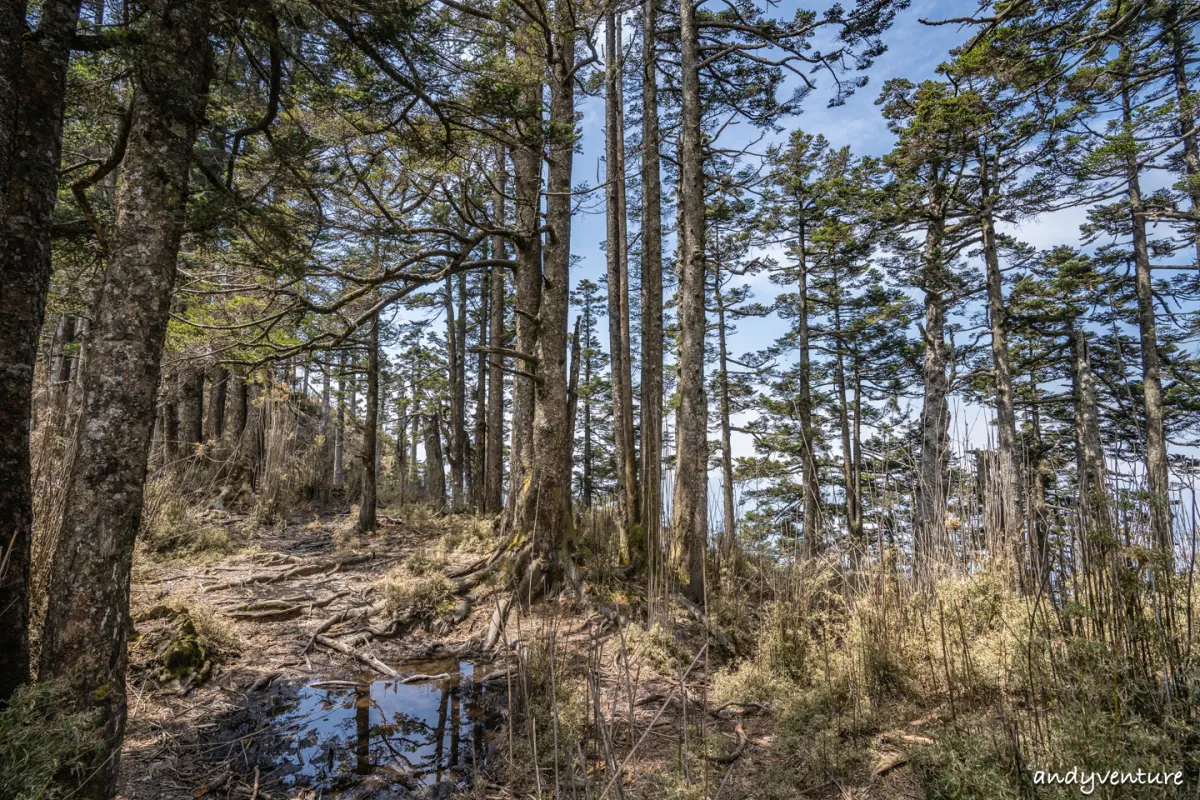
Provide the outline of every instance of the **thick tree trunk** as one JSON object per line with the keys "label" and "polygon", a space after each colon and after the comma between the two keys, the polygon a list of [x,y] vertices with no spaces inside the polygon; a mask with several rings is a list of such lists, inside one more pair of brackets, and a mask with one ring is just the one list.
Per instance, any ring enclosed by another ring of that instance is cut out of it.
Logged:
{"label": "thick tree trunk", "polygon": [[532,448],[528,474],[517,496],[516,514],[517,528],[532,539],[534,557],[541,565],[542,586],[534,585],[539,570],[531,568],[527,597],[540,593],[559,578],[565,546],[572,527],[570,508],[570,441],[569,437],[567,353],[570,271],[572,165],[575,142],[574,59],[576,36],[569,0],[558,0],[554,8],[554,33],[550,58],[550,128],[553,132],[549,145],[548,194],[546,202],[547,240],[544,253],[542,298],[538,317],[537,358]]}
{"label": "thick tree trunk", "polygon": [[682,537],[686,554],[687,596],[698,604],[704,600],[704,564],[707,546],[707,407],[704,382],[705,295],[705,214],[699,71],[699,40],[694,0],[682,0],[680,10],[681,23],[682,115],[679,192],[680,196],[679,222],[682,238],[680,275],[678,292],[679,346],[677,365],[680,400],[677,427],[677,457],[672,526],[678,537]]}
{"label": "thick tree trunk", "polygon": [[[489,355],[488,386],[487,433],[484,498],[483,507],[485,512],[495,513],[501,509],[503,501],[504,445],[504,357],[495,352]],[[490,276],[491,283],[489,306],[489,342],[492,347],[505,347],[504,312],[505,280],[503,267],[492,266]],[[498,148],[498,165],[495,178],[496,188],[493,198],[493,215],[498,226],[503,225],[506,217],[504,195],[506,187],[506,174],[503,148]],[[497,259],[506,258],[505,238],[498,234],[492,237],[492,256]]]}
{"label": "thick tree trunk", "polygon": [[657,0],[643,0],[643,91],[642,95],[641,222],[641,378],[640,385],[641,429],[641,480],[642,508],[640,515],[650,543],[657,540],[662,512],[663,346],[662,244],[661,191],[656,64]]}
{"label": "thick tree trunk", "polygon": [[135,537],[138,531],[161,359],[185,211],[192,146],[203,114],[209,69],[208,2],[159,0],[148,3],[147,57],[137,63],[130,138],[118,186],[116,223],[104,277],[94,305],[92,333],[84,376],[83,430],[70,478],[62,526],[51,577],[39,676],[69,680],[76,706],[96,712],[97,746],[74,773],[57,775],[58,788],[78,798],[108,798],[113,794],[126,713],[126,677],[130,576]]}
{"label": "thick tree trunk", "polygon": [[377,443],[379,383],[379,321],[377,312],[372,321],[368,343],[366,404],[364,425],[362,455],[362,485],[357,530],[361,532],[371,532],[377,529]]}
{"label": "thick tree trunk", "polygon": [[228,371],[222,367],[218,367],[213,370],[209,387],[208,406],[205,422],[205,441],[220,440],[224,435],[227,392]]}
{"label": "thick tree trunk", "polygon": [[29,677],[28,625],[30,552],[33,520],[30,453],[33,377],[51,272],[50,225],[56,200],[67,64],[80,5],[79,0],[52,0],[42,5],[36,35],[24,36],[26,2],[1,0],[0,13],[0,226],[0,377],[0,523],[0,702]]}
{"label": "thick tree trunk", "polygon": [[[1126,157],[1126,176],[1134,255],[1145,411],[1147,486],[1150,502],[1151,533],[1156,546],[1169,556],[1175,554],[1169,498],[1169,477],[1164,418],[1164,402],[1157,339],[1149,248],[1140,182],[1140,167],[1137,153],[1130,149]],[[1129,88],[1122,86],[1124,124],[1130,132],[1133,128]]]}
{"label": "thick tree trunk", "polygon": [[636,527],[637,503],[635,455],[633,441],[632,396],[629,343],[627,249],[625,234],[624,182],[619,84],[621,80],[618,27],[618,17],[610,11],[606,16],[605,91],[606,126],[606,208],[607,234],[606,257],[614,448],[617,471],[618,530],[622,560],[629,564],[641,557]]}
{"label": "thick tree trunk", "polygon": [[945,519],[949,456],[948,351],[945,335],[946,318],[943,253],[944,221],[937,215],[927,225],[922,282],[925,310],[924,333],[924,396],[921,420],[921,449],[915,496],[913,542],[915,570],[922,576],[931,576],[935,559],[944,555],[947,548]]}
{"label": "thick tree trunk", "polygon": [[[980,151],[980,173],[983,202],[982,227],[986,274],[988,317],[990,327],[994,385],[996,391],[998,482],[1001,504],[1001,533],[1003,549],[1011,555],[1017,556],[1022,541],[1023,507],[1022,489],[1023,484],[1017,451],[1017,435],[1011,369],[1008,347],[1008,323],[992,208],[1000,189],[992,183],[987,152]],[[1036,568],[1045,562],[1045,554],[1030,553],[1030,564]]]}

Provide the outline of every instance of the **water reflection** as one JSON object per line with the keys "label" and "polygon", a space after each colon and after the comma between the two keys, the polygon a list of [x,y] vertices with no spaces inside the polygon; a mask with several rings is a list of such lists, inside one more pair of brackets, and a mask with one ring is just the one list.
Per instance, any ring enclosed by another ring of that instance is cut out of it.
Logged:
{"label": "water reflection", "polygon": [[409,788],[434,785],[446,781],[464,785],[486,758],[490,733],[499,727],[500,694],[474,682],[478,670],[474,663],[449,661],[408,665],[409,671],[430,674],[449,673],[447,679],[409,684],[362,675],[357,682],[334,682],[301,688],[275,721],[283,735],[282,754],[288,783],[337,790],[355,785],[361,776],[376,774]]}

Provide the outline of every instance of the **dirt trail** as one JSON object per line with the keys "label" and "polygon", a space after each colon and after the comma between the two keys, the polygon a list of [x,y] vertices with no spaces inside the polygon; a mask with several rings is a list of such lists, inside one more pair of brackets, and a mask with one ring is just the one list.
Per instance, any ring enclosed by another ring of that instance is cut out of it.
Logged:
{"label": "dirt trail", "polygon": [[[133,585],[132,610],[138,636],[132,642],[128,727],[122,757],[119,796],[131,800],[167,800],[203,797],[251,797],[254,793],[254,769],[259,766],[258,798],[299,796],[266,776],[273,734],[269,722],[283,696],[316,681],[356,677],[376,669],[312,640],[322,621],[382,603],[373,584],[411,554],[435,546],[440,532],[422,531],[386,518],[377,534],[355,535],[348,516],[328,516],[273,532],[254,532],[247,521],[231,516],[220,522],[247,539],[236,543],[247,551],[215,563],[197,566],[151,566],[144,582]],[[404,662],[442,656],[461,656],[474,648],[481,626],[486,630],[487,614],[480,611],[456,625],[441,623],[371,636],[369,629],[387,622],[382,616],[351,618],[326,630],[331,644],[351,643],[352,647],[402,671]],[[215,669],[211,679],[194,687],[159,674],[150,660],[174,623],[164,609],[183,605],[229,622],[240,641],[239,653]]]}
{"label": "dirt trail", "polygon": [[[248,521],[233,516],[217,521],[242,536],[243,553],[204,565],[143,567],[132,594],[138,635],[131,647],[130,716],[122,759],[119,797],[125,800],[197,800],[202,797],[254,800],[317,800],[322,794],[291,783],[305,756],[336,761],[326,730],[287,728],[299,708],[317,709],[354,735],[355,707],[402,709],[404,735],[422,728],[437,735],[439,759],[446,710],[479,728],[483,716],[471,687],[494,686],[502,692],[508,680],[527,680],[524,666],[497,683],[475,682],[509,667],[481,649],[502,590],[480,586],[472,606],[429,616],[415,624],[392,627],[375,582],[412,555],[436,552],[438,568],[449,572],[479,561],[485,540],[463,553],[437,544],[443,535],[475,523],[451,520],[397,521],[383,514],[378,534],[355,535],[349,515],[299,522],[277,532],[255,531]],[[512,653],[553,639],[561,668],[577,677],[556,696],[564,715],[581,714],[594,739],[607,743],[555,776],[566,796],[596,797],[655,798],[727,797],[888,799],[922,797],[908,765],[908,746],[925,738],[917,724],[876,736],[863,754],[867,768],[861,785],[813,780],[795,764],[794,743],[783,748],[780,718],[759,703],[716,702],[715,678],[720,659],[704,645],[706,632],[681,606],[665,645],[680,658],[665,668],[645,645],[654,637],[635,626],[618,629],[611,619],[564,597],[512,612],[504,637]],[[153,658],[176,623],[159,608],[202,608],[236,632],[240,651],[194,687],[165,679]],[[348,800],[444,800],[455,795],[453,782],[416,782],[387,765],[375,768],[364,744],[358,754],[373,776],[325,789]],[[524,798],[535,788],[531,769],[513,768],[512,740],[500,742],[509,780],[496,762],[463,797]],[[451,690],[442,681],[440,716],[406,717],[410,706],[438,702],[433,681],[423,679],[432,695],[397,696],[400,680],[371,681],[389,669],[403,675],[457,669]],[[357,717],[360,745],[378,721],[364,712]],[[816,748],[865,745],[823,742],[799,745]],[[517,726],[515,749],[524,748]]]}

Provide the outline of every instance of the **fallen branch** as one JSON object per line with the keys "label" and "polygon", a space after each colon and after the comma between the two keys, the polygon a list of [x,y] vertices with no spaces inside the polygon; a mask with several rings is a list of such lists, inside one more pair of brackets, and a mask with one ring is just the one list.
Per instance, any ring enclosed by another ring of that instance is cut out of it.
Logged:
{"label": "fallen branch", "polygon": [[370,666],[377,672],[391,678],[400,678],[400,674],[368,652],[354,648],[346,644],[322,635],[317,635],[315,639],[316,643],[357,659]]}
{"label": "fallen branch", "polygon": [[430,674],[422,674],[418,673],[399,679],[398,683],[403,684],[409,684],[421,682],[428,682],[449,680],[452,677],[450,673]]}

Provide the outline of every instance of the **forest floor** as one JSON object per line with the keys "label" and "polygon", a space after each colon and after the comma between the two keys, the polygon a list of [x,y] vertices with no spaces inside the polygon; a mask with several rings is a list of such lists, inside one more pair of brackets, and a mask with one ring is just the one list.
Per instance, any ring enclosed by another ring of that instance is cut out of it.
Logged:
{"label": "forest floor", "polygon": [[[483,651],[490,621],[505,592],[495,584],[476,588],[471,608],[451,598],[403,629],[381,630],[386,614],[340,621],[314,645],[314,631],[333,616],[381,604],[387,577],[403,564],[431,562],[448,571],[475,562],[492,546],[489,524],[464,518],[393,517],[384,511],[378,533],[357,535],[350,515],[312,515],[271,531],[256,527],[243,515],[206,511],[205,525],[225,530],[236,551],[214,557],[167,560],[139,556],[133,588],[129,719],[121,762],[120,797],[126,800],[320,798],[395,800],[456,797],[685,798],[924,798],[907,760],[906,743],[926,741],[921,719],[860,741],[858,782],[814,780],[804,766],[831,742],[795,740],[766,705],[716,701],[717,648],[705,648],[705,630],[683,610],[669,633],[632,624],[621,626],[565,597],[511,613],[499,647]],[[373,657],[401,677],[388,676],[362,662]]]}

